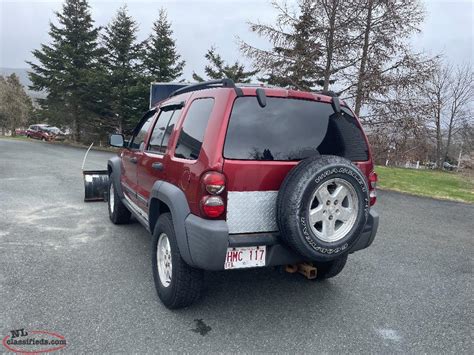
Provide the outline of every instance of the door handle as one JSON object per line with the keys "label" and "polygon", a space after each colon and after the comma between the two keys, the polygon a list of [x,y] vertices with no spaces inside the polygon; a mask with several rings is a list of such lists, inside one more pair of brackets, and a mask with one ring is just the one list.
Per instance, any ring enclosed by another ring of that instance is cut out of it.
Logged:
{"label": "door handle", "polygon": [[165,169],[164,168],[163,163],[159,162],[156,162],[152,164],[152,167],[153,169],[161,171]]}
{"label": "door handle", "polygon": [[137,164],[138,159],[135,157],[131,157],[129,160],[131,163],[136,164]]}

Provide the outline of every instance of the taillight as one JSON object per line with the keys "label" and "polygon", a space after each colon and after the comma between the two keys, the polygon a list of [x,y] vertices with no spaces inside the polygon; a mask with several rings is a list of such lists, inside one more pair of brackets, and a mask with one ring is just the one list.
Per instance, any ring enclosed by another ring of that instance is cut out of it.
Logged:
{"label": "taillight", "polygon": [[204,196],[201,202],[202,210],[207,217],[214,218],[221,216],[225,210],[225,207],[223,199],[219,196]]}
{"label": "taillight", "polygon": [[202,191],[203,196],[200,202],[201,206],[201,210],[205,217],[212,218],[216,218],[222,216],[225,211],[225,205],[223,197],[219,196],[225,191],[225,176],[218,172],[212,171],[204,174],[201,179]]}
{"label": "taillight", "polygon": [[207,172],[202,178],[202,184],[203,184],[206,191],[210,194],[214,195],[218,195],[222,193],[224,191],[225,187],[225,179],[224,175],[218,172]]}
{"label": "taillight", "polygon": [[378,180],[378,178],[377,174],[373,171],[369,174],[369,190],[370,204],[371,206],[375,204],[377,195],[376,192],[376,184]]}

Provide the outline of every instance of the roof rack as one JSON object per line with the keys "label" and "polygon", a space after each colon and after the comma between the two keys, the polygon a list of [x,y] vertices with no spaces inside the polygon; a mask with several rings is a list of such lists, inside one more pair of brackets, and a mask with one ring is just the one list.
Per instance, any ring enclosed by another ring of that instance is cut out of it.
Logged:
{"label": "roof rack", "polygon": [[240,88],[236,86],[233,80],[226,78],[227,79],[222,79],[203,82],[186,86],[178,89],[172,92],[169,96],[170,97],[189,92],[206,89],[211,88],[221,87],[228,88],[233,88],[235,91],[237,96],[243,96],[243,92]]}

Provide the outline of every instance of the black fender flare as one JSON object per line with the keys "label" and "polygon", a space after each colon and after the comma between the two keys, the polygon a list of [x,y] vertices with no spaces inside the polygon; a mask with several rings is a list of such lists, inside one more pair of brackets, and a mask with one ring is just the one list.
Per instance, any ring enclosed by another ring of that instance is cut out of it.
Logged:
{"label": "black fender flare", "polygon": [[149,209],[149,229],[152,234],[154,231],[155,225],[163,206],[159,205],[163,204],[167,205],[171,214],[178,246],[181,256],[188,265],[193,266],[194,264],[191,255],[188,242],[185,224],[185,220],[190,213],[190,209],[184,192],[173,184],[163,181],[156,181],[153,186],[150,194]]}
{"label": "black fender flare", "polygon": [[115,156],[111,158],[110,158],[107,163],[107,169],[109,173],[110,178],[113,180],[114,186],[118,194],[121,198],[124,198],[124,196],[122,188],[120,181],[121,173],[121,159],[119,156]]}

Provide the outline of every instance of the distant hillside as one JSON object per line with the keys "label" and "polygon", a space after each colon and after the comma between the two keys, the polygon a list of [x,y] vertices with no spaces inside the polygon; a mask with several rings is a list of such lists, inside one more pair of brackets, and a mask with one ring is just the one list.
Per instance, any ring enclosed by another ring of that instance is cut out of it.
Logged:
{"label": "distant hillside", "polygon": [[25,68],[2,68],[4,67],[0,68],[0,75],[4,76],[8,76],[14,73],[19,77],[20,83],[24,86],[26,91],[31,98],[35,99],[40,98],[44,98],[46,93],[42,92],[38,92],[29,90],[28,86],[32,84],[28,76],[28,73],[29,69]]}

